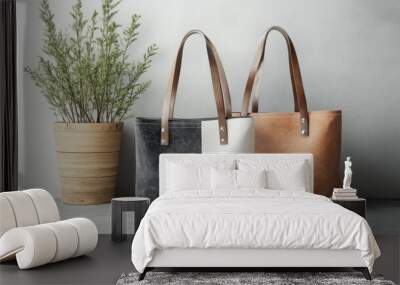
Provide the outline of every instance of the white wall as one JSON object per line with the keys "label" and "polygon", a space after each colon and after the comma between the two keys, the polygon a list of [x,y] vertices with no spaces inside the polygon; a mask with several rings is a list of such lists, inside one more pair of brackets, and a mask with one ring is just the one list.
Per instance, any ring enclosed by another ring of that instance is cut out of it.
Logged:
{"label": "white wall", "polygon": [[[152,80],[152,85],[133,109],[135,116],[159,116],[169,72],[179,41],[186,31],[196,27],[206,32],[215,44],[222,58],[230,85],[234,109],[239,111],[245,82],[259,37],[268,26],[279,25],[287,29],[296,46],[302,70],[307,99],[311,110],[332,109],[342,109],[344,113],[343,124],[343,156],[352,155],[354,163],[354,186],[359,188],[361,196],[385,198],[400,198],[397,179],[400,160],[400,93],[400,59],[398,52],[400,45],[400,2],[395,0],[382,1],[366,0],[293,1],[251,0],[247,1],[217,0],[190,1],[186,0],[122,0],[118,21],[127,26],[131,14],[137,13],[143,16],[139,40],[131,51],[132,58],[140,57],[146,46],[156,42],[160,49],[146,77]],[[26,74],[19,73],[20,110],[24,112],[20,117],[22,129],[20,150],[23,157],[20,162],[21,187],[43,187],[59,195],[52,124],[54,119],[43,96]],[[199,38],[195,38],[187,44],[176,109],[176,115],[186,117],[215,115],[215,111],[205,49]],[[292,110],[292,99],[285,44],[275,33],[271,38],[266,67],[263,72],[261,110],[268,111],[281,111]],[[43,27],[38,15],[39,0],[18,0],[18,13],[20,60],[22,66],[35,63],[40,52]],[[133,194],[134,176],[134,163],[133,118],[125,124],[119,193]],[[70,20],[68,13],[73,1],[52,0],[50,4],[56,14],[56,21],[59,27],[67,27]],[[101,0],[85,0],[83,4],[87,11],[100,7]]]}

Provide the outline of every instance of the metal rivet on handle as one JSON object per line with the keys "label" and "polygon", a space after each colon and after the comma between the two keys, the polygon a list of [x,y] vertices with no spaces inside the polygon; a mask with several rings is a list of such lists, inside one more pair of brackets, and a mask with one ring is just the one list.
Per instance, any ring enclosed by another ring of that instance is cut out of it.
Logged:
{"label": "metal rivet on handle", "polygon": [[165,128],[161,128],[161,132],[165,132]]}
{"label": "metal rivet on handle", "polygon": [[304,123],[305,122],[305,118],[303,118],[305,117],[301,118],[301,122]]}
{"label": "metal rivet on handle", "polygon": [[224,127],[220,127],[220,129],[223,133],[224,130]]}
{"label": "metal rivet on handle", "polygon": [[302,134],[306,134],[304,133],[307,131],[303,130],[301,132]]}
{"label": "metal rivet on handle", "polygon": [[221,142],[224,142],[224,138],[221,138]]}

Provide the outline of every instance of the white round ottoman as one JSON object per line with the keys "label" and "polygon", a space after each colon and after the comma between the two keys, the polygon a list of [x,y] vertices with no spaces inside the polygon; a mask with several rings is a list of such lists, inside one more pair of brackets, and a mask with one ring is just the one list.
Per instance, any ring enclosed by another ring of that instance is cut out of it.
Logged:
{"label": "white round ottoman", "polygon": [[72,219],[39,225],[15,228],[8,230],[0,239],[0,260],[7,260],[15,256],[20,269],[26,269],[82,255],[94,250],[97,244],[98,236],[97,229],[93,222],[85,218],[75,218]]}

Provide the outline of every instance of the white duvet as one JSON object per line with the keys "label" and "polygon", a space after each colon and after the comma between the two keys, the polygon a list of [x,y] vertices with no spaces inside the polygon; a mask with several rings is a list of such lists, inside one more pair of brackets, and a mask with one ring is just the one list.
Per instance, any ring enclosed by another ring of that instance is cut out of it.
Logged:
{"label": "white duvet", "polygon": [[252,248],[329,249],[359,249],[367,267],[372,271],[374,260],[380,255],[380,251],[373,236],[370,228],[366,220],[354,213],[339,206],[323,196],[304,192],[248,189],[239,191],[212,193],[189,191],[174,192],[165,194],[154,201],[141,222],[132,244],[132,261],[136,269],[141,273],[152,259],[154,250],[169,248]]}

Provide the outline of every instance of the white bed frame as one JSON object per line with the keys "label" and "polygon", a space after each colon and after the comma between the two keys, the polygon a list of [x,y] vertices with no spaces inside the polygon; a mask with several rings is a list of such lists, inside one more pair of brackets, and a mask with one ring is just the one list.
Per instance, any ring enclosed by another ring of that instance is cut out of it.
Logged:
{"label": "white bed frame", "polygon": [[[212,248],[208,249],[178,248],[168,249],[156,250],[152,260],[148,265],[143,273],[139,276],[139,280],[143,279],[147,271],[160,267],[166,268],[179,267],[224,267],[239,268],[302,267],[316,267],[320,268],[324,267],[328,268],[337,267],[352,267],[363,272],[366,279],[371,280],[369,272],[359,250],[340,250],[318,249],[250,249],[246,248],[240,249],[236,248],[218,249]],[[294,159],[308,160],[310,168],[310,189],[307,190],[313,193],[313,158],[312,154],[200,154],[162,154],[160,157],[159,167],[160,175],[160,194],[165,193],[166,169],[166,160],[177,159],[206,159],[210,160],[248,158]]]}
{"label": "white bed frame", "polygon": [[152,260],[148,265],[150,267],[365,267],[365,263],[362,258],[359,250],[294,249],[240,249],[236,248],[226,249],[217,249],[213,248],[207,249],[194,249],[172,248],[170,249],[156,250]]}

